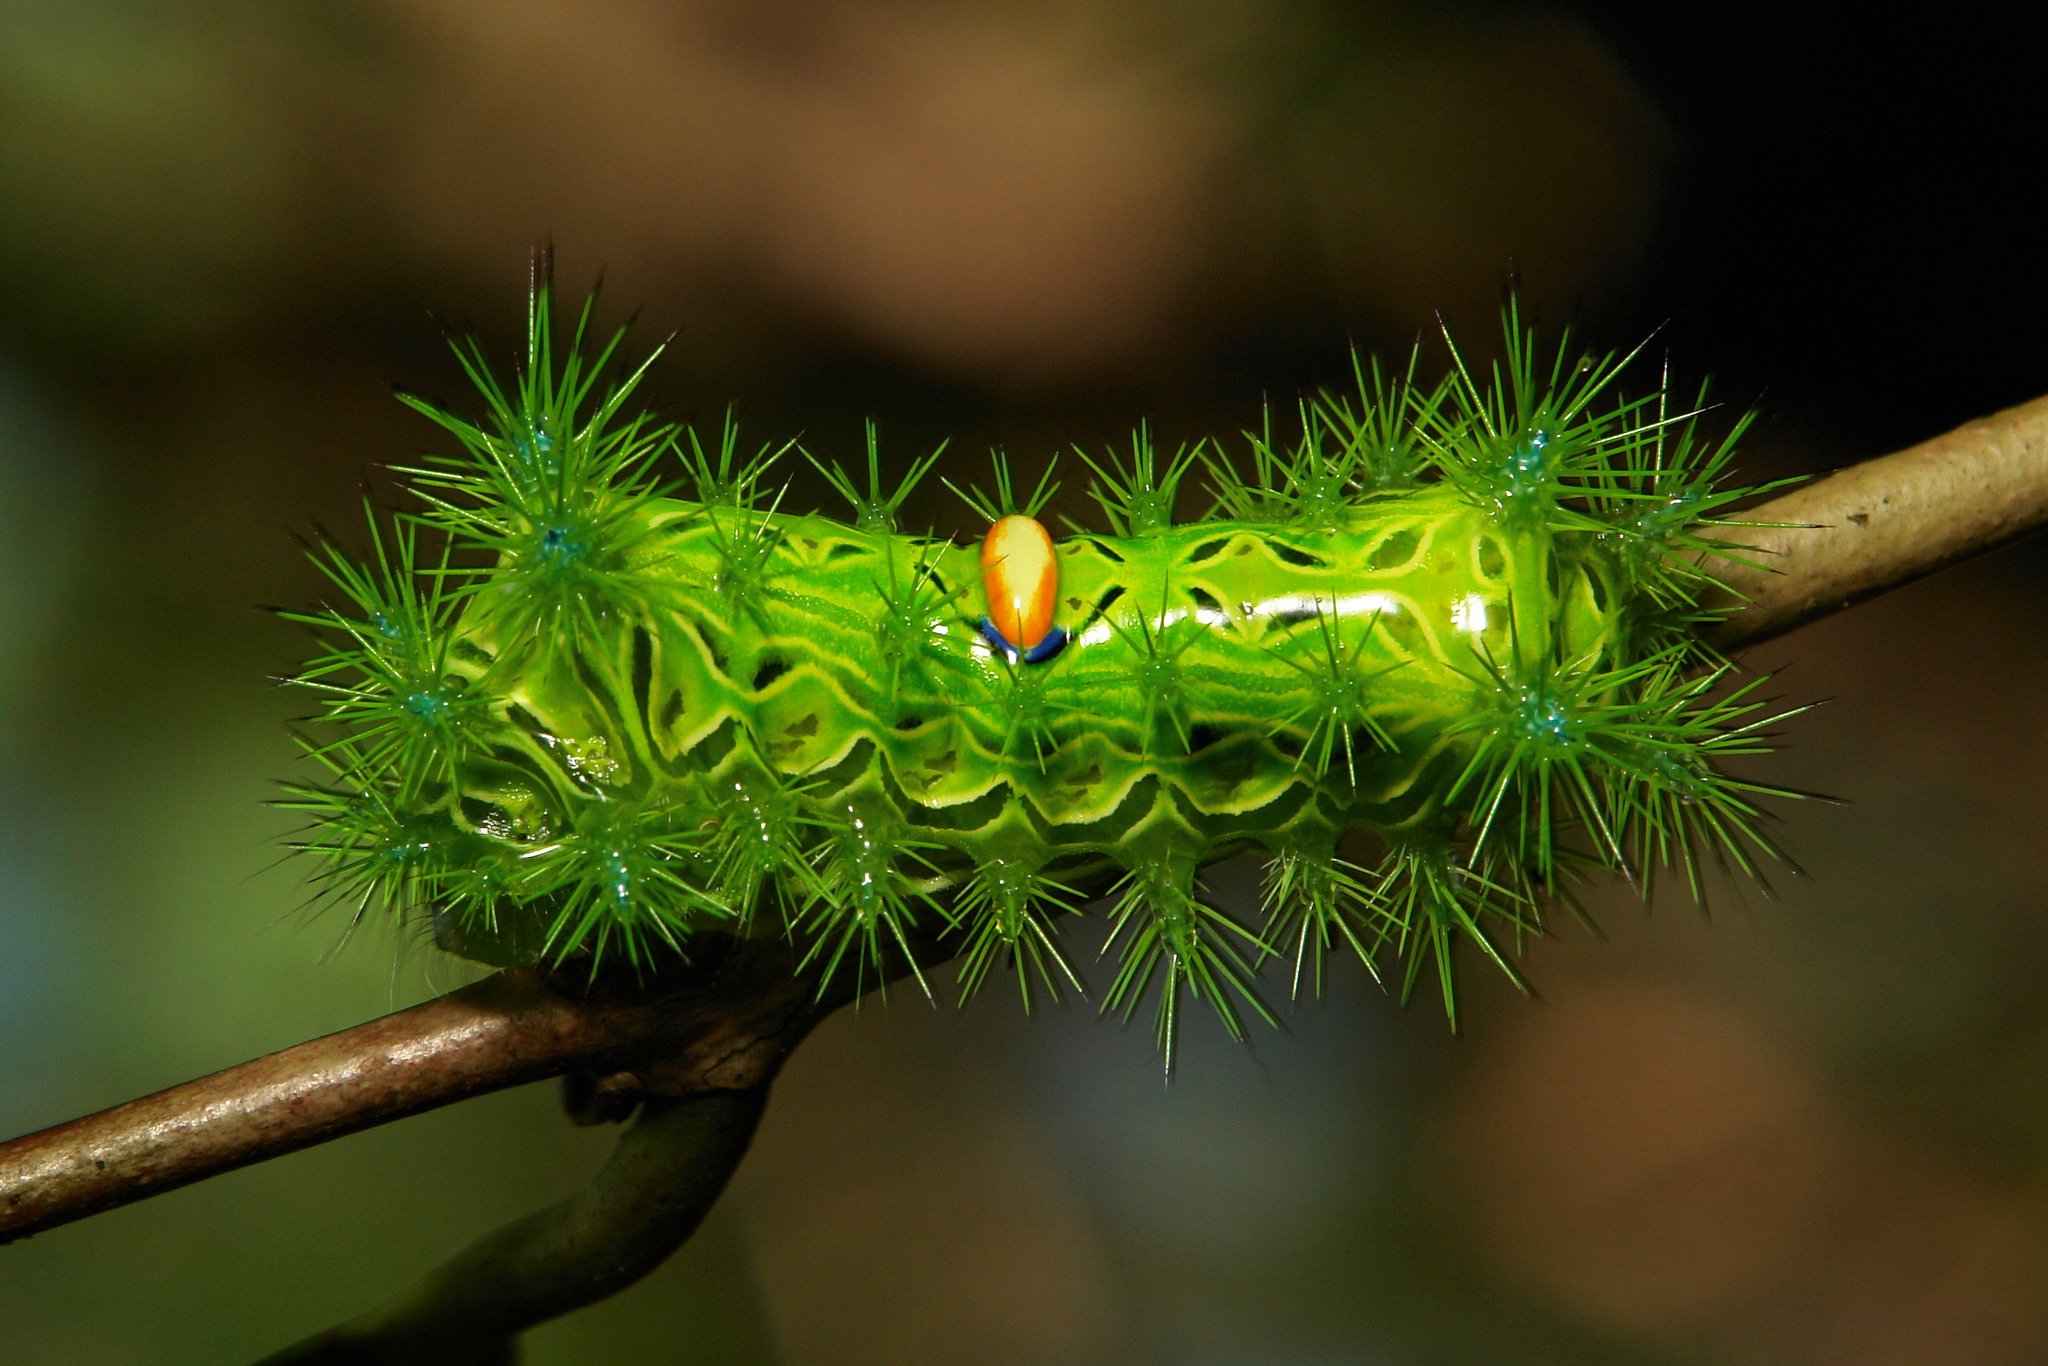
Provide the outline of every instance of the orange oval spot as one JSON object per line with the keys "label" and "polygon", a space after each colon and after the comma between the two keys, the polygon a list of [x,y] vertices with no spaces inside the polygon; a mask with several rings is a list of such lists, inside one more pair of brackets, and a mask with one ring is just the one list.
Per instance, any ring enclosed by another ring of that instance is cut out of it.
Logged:
{"label": "orange oval spot", "polygon": [[1022,652],[1039,644],[1050,631],[1056,604],[1058,581],[1058,567],[1051,535],[1035,518],[1012,514],[997,521],[987,533],[980,552],[989,620],[1010,644]]}

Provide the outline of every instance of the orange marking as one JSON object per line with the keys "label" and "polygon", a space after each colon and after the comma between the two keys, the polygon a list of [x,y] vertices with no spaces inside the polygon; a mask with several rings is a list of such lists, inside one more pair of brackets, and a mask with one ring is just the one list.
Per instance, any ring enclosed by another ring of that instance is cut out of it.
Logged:
{"label": "orange marking", "polygon": [[1010,644],[1020,651],[1028,651],[1044,640],[1051,628],[1056,605],[1058,582],[1058,566],[1051,536],[1043,525],[1029,516],[1011,515],[999,519],[988,531],[980,551],[989,620]]}

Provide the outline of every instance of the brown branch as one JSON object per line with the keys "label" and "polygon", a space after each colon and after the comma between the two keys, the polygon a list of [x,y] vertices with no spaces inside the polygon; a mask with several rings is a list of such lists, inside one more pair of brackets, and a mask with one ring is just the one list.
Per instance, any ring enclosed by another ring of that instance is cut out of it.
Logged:
{"label": "brown branch", "polygon": [[816,1002],[815,984],[800,976],[786,944],[750,940],[701,970],[675,970],[649,990],[575,998],[551,988],[534,969],[509,970],[421,1005],[0,1145],[0,1243],[230,1170],[477,1095],[571,1072],[605,1078],[612,1091],[669,1096],[765,1087],[788,1050],[834,1002]]}
{"label": "brown branch", "polygon": [[394,1304],[269,1358],[265,1366],[339,1366],[406,1361],[447,1365],[512,1361],[512,1340],[525,1328],[604,1298],[653,1270],[692,1234],[745,1152],[766,1101],[765,1088],[708,1091],[682,1100],[649,1100],[601,1171],[578,1193],[491,1234],[435,1271]]}
{"label": "brown branch", "polygon": [[1780,526],[1737,528],[1726,538],[1761,552],[1749,562],[1720,561],[1712,569],[1729,591],[1719,606],[1742,605],[1709,635],[1726,650],[1754,644],[2027,534],[2048,523],[2048,396],[1975,421],[1904,451],[1855,465],[1756,508],[1746,517]]}
{"label": "brown branch", "polygon": [[[755,941],[733,947],[716,961],[619,992],[564,995],[531,970],[510,971],[433,1001],[0,1146],[0,1243],[334,1137],[487,1092],[558,1074],[583,1079],[579,1104],[601,1117],[653,1097],[612,1161],[586,1191],[488,1238],[438,1272],[398,1306],[306,1344],[298,1361],[451,1359],[444,1335],[467,1333],[475,1360],[509,1360],[509,1332],[604,1294],[645,1272],[690,1232],[742,1153],[766,1088],[787,1052],[837,1000],[819,1001],[782,943]],[[1753,510],[1752,520],[1787,526],[1741,528],[1729,537],[1757,550],[1753,562],[1725,561],[1714,567],[1742,606],[1714,633],[1724,649],[1755,643],[2048,523],[2048,397],[1965,426],[1907,451],[1857,466]]]}

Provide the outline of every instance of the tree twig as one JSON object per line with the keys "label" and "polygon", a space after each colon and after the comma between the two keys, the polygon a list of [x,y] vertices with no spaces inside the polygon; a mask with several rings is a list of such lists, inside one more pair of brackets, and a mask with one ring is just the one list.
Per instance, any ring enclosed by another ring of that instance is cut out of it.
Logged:
{"label": "tree twig", "polygon": [[633,1095],[673,1096],[765,1087],[787,1051],[835,1001],[820,1002],[781,941],[750,941],[723,954],[702,955],[707,967],[669,973],[650,991],[573,998],[549,985],[531,968],[507,971],[421,1005],[0,1145],[0,1242],[5,1242],[236,1168],[480,1094],[572,1072],[613,1079]]}
{"label": "tree twig", "polygon": [[[495,1234],[448,1264],[396,1306],[305,1344],[293,1361],[510,1360],[508,1333],[614,1290],[649,1269],[690,1233],[744,1150],[767,1086],[790,1047],[839,1000],[819,1000],[780,942],[750,941],[699,965],[623,992],[565,995],[532,970],[509,971],[433,1001],[0,1146],[0,1243],[225,1171],[458,1100],[553,1075],[584,1077],[583,1101],[601,1113],[608,1098],[651,1099],[612,1160],[586,1191]],[[1900,453],[1856,466],[1751,511],[1755,525],[1728,536],[1757,550],[1753,562],[1720,562],[1714,569],[1742,606],[1714,632],[1722,648],[1750,645],[2048,524],[2048,397],[1992,416]],[[475,1347],[467,1359],[446,1346],[458,1338]]]}
{"label": "tree twig", "polygon": [[2025,535],[2048,523],[2048,396],[1972,422],[1901,452],[1855,465],[1754,508],[1745,518],[1779,525],[1735,528],[1726,539],[1756,549],[1754,560],[1717,562],[1712,568],[1729,593],[1718,605],[1741,605],[1709,635],[1724,650],[1751,645]]}
{"label": "tree twig", "polygon": [[512,1361],[512,1341],[521,1330],[606,1297],[654,1269],[692,1234],[743,1155],[766,1101],[766,1085],[750,1089],[709,1091],[681,1100],[650,1099],[600,1172],[577,1194],[494,1232],[432,1273],[396,1303],[268,1358],[265,1366],[363,1366],[367,1363],[415,1362],[451,1366]]}

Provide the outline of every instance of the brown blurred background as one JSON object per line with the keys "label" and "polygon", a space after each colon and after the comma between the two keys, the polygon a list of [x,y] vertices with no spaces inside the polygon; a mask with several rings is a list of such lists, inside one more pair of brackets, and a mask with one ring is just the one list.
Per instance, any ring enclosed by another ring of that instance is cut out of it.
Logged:
{"label": "brown blurred background", "polygon": [[[301,869],[276,860],[287,819],[262,804],[296,767],[285,724],[305,704],[272,688],[306,643],[255,606],[318,596],[292,533],[357,525],[360,489],[435,439],[385,388],[464,398],[431,310],[514,354],[529,248],[551,231],[569,293],[606,273],[603,317],[676,342],[650,383],[658,407],[847,456],[871,415],[898,462],[948,436],[957,478],[999,444],[1032,469],[1070,440],[1100,446],[1146,416],[1171,439],[1235,430],[1346,370],[1348,343],[1399,350],[1442,315],[1485,339],[1511,276],[1542,318],[1619,346],[1646,336],[1737,406],[1761,403],[1752,471],[1816,470],[1893,448],[2048,389],[2039,221],[2018,209],[2043,142],[2022,42],[1957,10],[1846,27],[1771,5],[1402,5],[1279,0],[825,3],[306,3],[11,0],[0,12],[0,1086],[0,1132],[33,1129],[449,989],[469,974],[388,929],[302,913]],[[1027,1020],[997,991],[962,1014],[902,994],[832,1021],[790,1065],[751,1159],[695,1244],[642,1287],[532,1335],[532,1362],[1581,1363],[2048,1361],[2048,907],[2044,907],[2048,558],[2037,545],[1908,589],[1757,653],[1788,699],[1823,699],[1764,773],[1848,799],[1786,810],[1783,839],[1805,868],[1771,899],[1725,891],[1710,926],[1689,908],[1598,896],[1606,944],[1569,925],[1528,955],[1536,1003],[1469,964],[1464,1038],[1429,1004],[1403,1012],[1354,971],[1246,1049],[1197,1024],[1174,1086],[1160,1087],[1150,1038],[1072,1006]],[[376,1302],[485,1229],[573,1186],[610,1141],[566,1126],[539,1087],[370,1133],[0,1250],[0,1360],[83,1364],[244,1360]],[[968,516],[940,492],[916,511],[941,527]]]}

